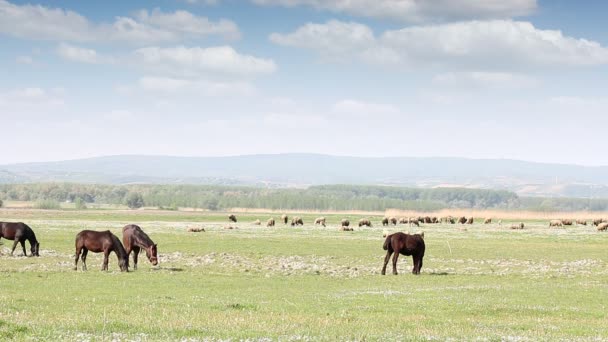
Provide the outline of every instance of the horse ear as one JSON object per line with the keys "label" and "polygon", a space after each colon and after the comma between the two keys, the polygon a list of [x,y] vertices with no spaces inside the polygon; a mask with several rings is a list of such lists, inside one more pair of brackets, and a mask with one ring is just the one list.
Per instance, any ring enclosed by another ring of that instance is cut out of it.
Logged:
{"label": "horse ear", "polygon": [[157,246],[157,244],[152,245],[156,248]]}

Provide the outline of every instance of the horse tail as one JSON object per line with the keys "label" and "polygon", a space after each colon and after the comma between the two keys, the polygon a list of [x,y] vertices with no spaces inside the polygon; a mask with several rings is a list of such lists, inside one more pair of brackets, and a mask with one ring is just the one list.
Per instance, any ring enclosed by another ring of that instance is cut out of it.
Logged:
{"label": "horse tail", "polygon": [[392,235],[392,234],[387,236],[383,245],[383,249],[385,250],[388,250],[389,248]]}

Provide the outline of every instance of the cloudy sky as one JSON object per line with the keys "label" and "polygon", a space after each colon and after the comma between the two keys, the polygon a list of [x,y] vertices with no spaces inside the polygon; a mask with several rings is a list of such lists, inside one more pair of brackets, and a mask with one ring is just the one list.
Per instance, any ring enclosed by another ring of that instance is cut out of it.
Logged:
{"label": "cloudy sky", "polygon": [[0,122],[3,148],[0,164],[124,154],[206,156],[298,152],[361,156],[458,156],[476,158],[502,158],[608,166],[605,138],[608,125],[608,1],[531,0],[221,0],[73,1],[25,2],[0,0]]}

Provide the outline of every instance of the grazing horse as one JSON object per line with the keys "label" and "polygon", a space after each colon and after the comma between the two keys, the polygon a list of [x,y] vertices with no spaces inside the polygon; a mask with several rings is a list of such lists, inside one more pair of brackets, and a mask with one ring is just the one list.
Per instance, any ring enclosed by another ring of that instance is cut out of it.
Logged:
{"label": "grazing horse", "polygon": [[412,235],[399,232],[387,236],[383,248],[387,252],[382,270],[382,275],[386,275],[386,268],[390,258],[391,254],[395,253],[393,257],[393,274],[397,276],[397,261],[400,254],[413,257],[413,262],[414,266],[412,272],[414,274],[419,274],[423,264],[423,260],[425,249],[425,244],[423,239],[423,235],[417,234]]}
{"label": "grazing horse", "polygon": [[74,270],[77,270],[78,260],[82,251],[82,270],[87,271],[86,262],[86,258],[88,251],[96,253],[104,252],[104,259],[102,267],[102,270],[108,270],[108,260],[109,254],[113,251],[116,253],[121,271],[128,271],[128,256],[122,244],[118,238],[108,230],[106,231],[98,231],[84,230],[77,234],[75,241],[76,254],[75,259],[75,265]]}
{"label": "grazing horse", "polygon": [[39,248],[40,244],[37,240],[35,234],[31,228],[27,225],[21,222],[16,223],[12,222],[0,222],[0,238],[4,238],[10,240],[14,240],[14,243],[12,247],[11,254],[12,256],[18,243],[20,243],[23,249],[24,256],[27,256],[25,245],[25,241],[28,240],[30,244],[31,250],[31,256],[39,256]]}
{"label": "grazing horse", "polygon": [[127,255],[127,261],[132,250],[133,252],[133,258],[134,264],[133,268],[137,269],[138,256],[142,248],[144,249],[149,260],[155,267],[158,263],[157,246],[141,228],[137,225],[130,224],[123,227],[123,242]]}

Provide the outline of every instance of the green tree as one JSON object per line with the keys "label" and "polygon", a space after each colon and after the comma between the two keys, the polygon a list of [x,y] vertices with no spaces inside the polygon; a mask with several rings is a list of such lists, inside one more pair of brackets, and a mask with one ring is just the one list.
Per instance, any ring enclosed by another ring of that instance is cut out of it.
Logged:
{"label": "green tree", "polygon": [[87,208],[85,201],[82,198],[78,197],[80,198],[76,198],[75,203],[75,208],[78,210],[88,209]]}
{"label": "green tree", "polygon": [[128,207],[132,209],[135,209],[140,208],[144,206],[144,200],[142,194],[138,192],[132,192],[127,195],[125,202]]}

